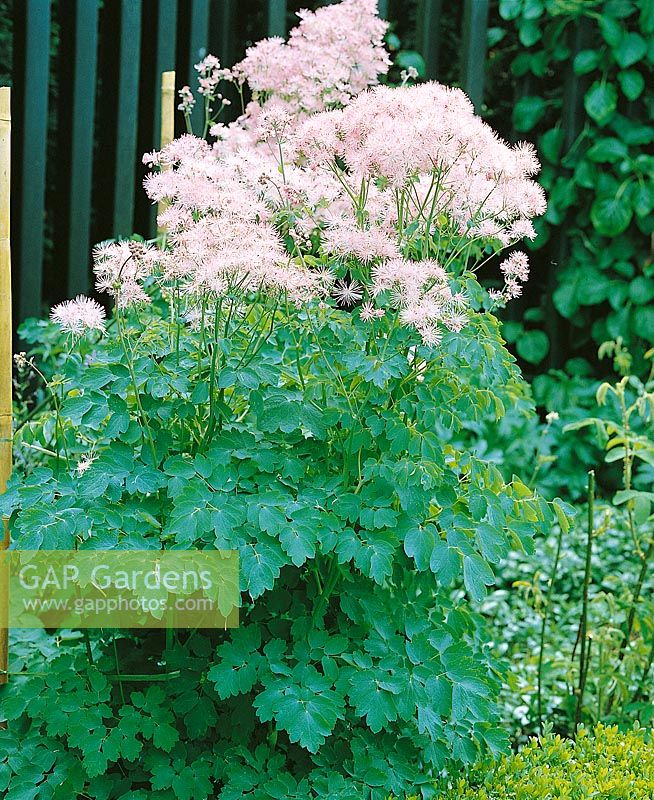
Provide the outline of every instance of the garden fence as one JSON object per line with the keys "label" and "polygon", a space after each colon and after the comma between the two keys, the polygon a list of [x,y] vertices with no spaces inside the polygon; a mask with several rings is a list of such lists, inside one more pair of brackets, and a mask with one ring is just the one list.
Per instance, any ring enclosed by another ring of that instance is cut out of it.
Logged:
{"label": "garden fence", "polygon": [[[13,86],[12,225],[14,309],[16,322],[42,313],[52,303],[91,289],[90,253],[93,242],[137,232],[149,238],[156,232],[156,212],[140,187],[144,173],[140,154],[156,147],[160,139],[160,82],[163,71],[176,70],[178,87],[195,79],[194,64],[211,51],[227,66],[241,58],[248,43],[267,35],[285,35],[300,7],[317,3],[281,0],[13,0],[11,82]],[[443,19],[460,26],[458,80],[478,108],[482,104],[487,65],[488,0],[416,0],[380,0],[380,13],[390,20],[412,24],[414,47],[424,56],[427,78],[453,79],[452,64],[439,64],[439,55],[444,48]],[[583,110],[582,80],[571,71],[560,78],[564,85],[562,124],[567,145],[579,134]],[[565,261],[569,244],[562,228],[550,245],[553,265]],[[584,47],[584,22],[576,28],[573,53]],[[517,83],[516,98],[528,87]],[[451,59],[451,46],[440,61]],[[555,280],[552,265],[549,283]]]}
{"label": "garden fence", "polygon": [[[13,151],[12,235],[16,321],[42,313],[47,304],[90,289],[90,249],[94,242],[135,232],[148,236],[155,234],[155,213],[140,188],[144,172],[140,155],[158,145],[160,133],[160,80],[163,71],[176,70],[178,86],[194,80],[194,64],[210,51],[228,66],[241,57],[248,42],[238,36],[247,5],[254,18],[251,40],[267,35],[285,35],[299,5],[280,0],[262,0],[250,4],[227,0],[14,0],[12,43]],[[483,91],[488,0],[464,0],[462,18],[461,83],[478,105]],[[427,77],[438,77],[439,31],[443,0],[422,0],[418,8],[416,42],[426,62]],[[403,4],[380,0],[380,13],[402,15]]]}

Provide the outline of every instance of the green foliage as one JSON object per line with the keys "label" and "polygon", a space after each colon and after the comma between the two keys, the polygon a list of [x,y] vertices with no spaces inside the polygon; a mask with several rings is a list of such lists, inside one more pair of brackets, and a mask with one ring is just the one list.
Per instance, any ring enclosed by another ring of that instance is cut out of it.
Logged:
{"label": "green foliage", "polygon": [[[539,732],[539,716],[549,719],[558,731],[573,734],[578,712],[586,723],[640,721],[649,725],[654,713],[651,671],[654,662],[651,560],[654,554],[654,516],[652,512],[653,385],[651,374],[645,382],[630,374],[612,384],[600,384],[596,393],[597,406],[585,418],[565,426],[561,436],[577,447],[579,435],[589,431],[596,440],[597,461],[588,461],[587,466],[595,466],[602,489],[591,508],[582,505],[571,528],[566,519],[537,544],[534,554],[523,558],[512,554],[501,568],[502,583],[484,605],[484,611],[492,620],[497,648],[511,656],[513,667],[504,696],[504,716],[520,735]],[[629,371],[632,359],[619,342],[604,344],[600,354],[612,356],[617,370]],[[584,692],[580,701],[580,631],[586,631]],[[588,605],[584,607],[582,586],[588,573]]]}
{"label": "green foliage", "polygon": [[[30,442],[51,440],[39,468],[14,476],[0,506],[11,517],[15,546],[28,549],[233,548],[241,553],[242,627],[230,633],[179,633],[165,651],[158,634],[124,635],[115,642],[99,634],[86,642],[72,635],[49,661],[47,681],[30,673],[43,673],[44,636],[25,641],[25,671],[1,691],[11,719],[4,752],[20,746],[26,754],[46,740],[51,760],[37,781],[45,794],[53,769],[69,776],[49,797],[71,796],[168,798],[312,796],[385,798],[389,792],[401,794],[451,763],[472,763],[481,753],[501,749],[507,740],[494,721],[504,664],[487,648],[487,628],[477,609],[495,582],[495,568],[511,548],[530,549],[533,533],[551,528],[554,511],[518,478],[505,480],[497,467],[451,439],[473,420],[498,416],[525,390],[491,315],[477,310],[463,332],[448,334],[434,351],[390,315],[375,323],[374,335],[358,315],[315,304],[291,310],[270,298],[240,316],[224,310],[209,327],[194,330],[169,318],[166,302],[111,321],[111,335],[68,352],[62,363],[48,325],[39,345],[53,353],[55,370],[47,385],[49,405],[31,421]],[[7,756],[0,764],[17,799],[26,781]],[[482,296],[473,276],[463,276],[471,296]]]}
{"label": "green foliage", "polygon": [[[603,495],[595,502],[587,628],[590,666],[582,710],[583,721],[653,721],[652,535],[652,379],[640,381],[620,340],[602,351],[627,378],[596,392],[588,361],[572,358],[562,371],[535,377],[532,393],[521,380],[492,315],[476,310],[468,326],[433,351],[387,316],[371,330],[353,313],[312,305],[299,312],[280,303],[254,305],[242,316],[224,310],[220,324],[197,332],[167,317],[175,298],[156,298],[152,308],[110,322],[111,338],[70,345],[49,322],[32,322],[23,330],[42,377],[25,370],[20,379],[36,400],[19,404],[18,469],[0,510],[11,515],[16,546],[27,548],[237,548],[241,556],[242,627],[234,632],[178,632],[165,643],[161,634],[13,632],[11,682],[0,694],[9,729],[0,733],[0,792],[10,800],[88,796],[104,800],[383,798],[417,788],[425,798],[434,793],[434,776],[504,751],[510,734],[520,741],[538,731],[540,711],[559,732],[574,733],[587,509],[582,505],[572,527],[570,506],[543,497],[584,498],[587,468],[596,466]],[[512,77],[525,86],[512,114],[515,134],[537,133],[550,205],[535,244],[545,265],[560,259],[560,236],[571,246],[556,275],[553,305],[575,328],[575,346],[620,336],[626,341],[654,341],[654,270],[649,248],[654,200],[651,120],[654,6],[644,0],[500,0],[502,26],[491,29],[491,46],[511,56]],[[455,787],[454,798],[650,797],[654,788],[650,745],[641,730],[625,734],[600,726],[574,743],[550,735]],[[502,324],[502,335],[526,363],[540,365],[551,351],[542,307]],[[582,118],[562,124],[565,68],[570,63]],[[424,72],[424,61],[412,50],[400,50],[390,80],[398,82],[400,68]],[[484,296],[472,275],[459,278],[474,299]],[[534,401],[553,413],[542,424],[533,413]]]}
{"label": "green foliage", "polygon": [[654,746],[650,740],[649,732],[638,728],[623,733],[616,728],[597,725],[592,732],[581,727],[575,741],[562,739],[550,733],[538,740],[532,740],[517,754],[504,758],[484,776],[480,774],[468,781],[461,780],[454,789],[443,797],[453,800],[518,800],[525,798],[542,800],[599,798],[627,800],[644,800],[651,797],[654,791]]}
{"label": "green foliage", "polygon": [[[553,356],[559,363],[576,348],[621,336],[634,347],[654,342],[654,316],[648,305],[654,291],[654,271],[650,246],[654,205],[653,109],[654,105],[654,16],[650,0],[608,0],[563,2],[559,0],[502,0],[499,5],[503,35],[497,39],[495,58],[510,67],[512,79],[527,88],[512,108],[515,134],[536,136],[543,167],[542,182],[548,193],[548,209],[533,247],[542,253],[542,269],[556,271],[548,287],[555,309],[574,328],[571,336]],[[547,347],[524,345],[521,358],[539,364],[547,354]],[[548,307],[550,334],[560,325]]]}

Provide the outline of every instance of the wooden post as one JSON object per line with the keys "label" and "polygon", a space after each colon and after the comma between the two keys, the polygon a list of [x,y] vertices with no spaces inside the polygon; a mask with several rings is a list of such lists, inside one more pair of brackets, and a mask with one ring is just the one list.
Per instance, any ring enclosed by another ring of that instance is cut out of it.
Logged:
{"label": "wooden post", "polygon": [[[160,148],[162,149],[170,142],[174,139],[175,95],[175,71],[166,71],[162,73],[161,82],[161,115],[160,138]],[[172,649],[174,642],[174,631],[172,627],[167,627],[165,634],[165,646],[167,653]],[[158,204],[158,214],[165,210],[167,204],[163,201]],[[165,228],[158,226],[158,232],[160,236],[165,237]]]}
{"label": "wooden post", "polygon": [[160,147],[165,147],[168,143],[174,139],[175,86],[175,71],[167,71],[162,73],[161,84],[161,124]]}
{"label": "wooden post", "polygon": [[[11,89],[3,86],[0,90],[0,493],[4,492],[12,469],[12,445],[13,441],[12,420],[12,311],[11,288],[10,221],[11,110],[10,103]],[[0,685],[8,682],[8,632],[5,603],[2,598],[0,602]],[[3,519],[0,531],[0,550],[6,550],[9,545],[9,528],[7,519]],[[7,592],[7,587],[0,584],[0,592]]]}
{"label": "wooden post", "polygon": [[[161,82],[161,115],[160,138],[160,148],[163,149],[168,143],[174,139],[175,96],[175,71],[166,71],[162,73]],[[158,204],[158,214],[162,213],[166,207],[166,203],[163,201]],[[163,228],[158,227],[158,232],[160,236],[165,232]]]}
{"label": "wooden post", "polygon": [[[139,138],[140,150],[145,151],[156,147],[161,134],[162,112],[162,73],[174,68],[176,61],[178,6],[178,0],[159,0],[156,4],[156,45],[152,64],[145,67],[144,74],[153,80],[149,91],[142,99],[151,115],[151,127],[147,124],[141,131],[143,138]],[[157,232],[157,218],[158,208],[150,202],[144,192],[139,192],[138,201],[143,208],[147,205],[148,215],[147,237],[152,238]],[[150,96],[152,100],[151,105],[147,103]]]}

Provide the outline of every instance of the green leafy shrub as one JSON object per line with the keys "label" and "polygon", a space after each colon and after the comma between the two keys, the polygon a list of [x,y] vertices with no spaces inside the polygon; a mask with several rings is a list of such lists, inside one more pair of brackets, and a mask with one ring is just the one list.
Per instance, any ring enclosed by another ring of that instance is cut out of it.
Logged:
{"label": "green leafy shrub", "polygon": [[533,740],[514,756],[504,758],[485,775],[469,781],[461,780],[453,791],[444,795],[447,800],[552,800],[558,798],[569,800],[586,800],[591,797],[600,800],[645,800],[652,797],[654,792],[654,745],[650,740],[649,732],[639,728],[622,733],[618,728],[599,725],[591,731],[581,727],[575,741],[563,739],[557,735],[547,734],[539,740]]}
{"label": "green leafy shrub", "polygon": [[[257,96],[237,125],[221,126],[223,69],[212,56],[197,65],[214,145],[187,135],[147,158],[156,169],[145,183],[167,232],[156,247],[136,240],[102,244],[94,252],[98,286],[116,299],[113,317],[84,297],[57,306],[51,315],[71,336],[64,354],[47,326],[31,334],[54,366],[50,377],[41,371],[50,403],[22,441],[45,442],[41,466],[15,475],[0,501],[0,513],[11,514],[13,546],[27,550],[214,549],[239,551],[242,596],[241,627],[235,631],[150,633],[63,635],[56,652],[45,636],[22,639],[1,706],[9,722],[0,774],[9,800],[18,800],[30,786],[44,796],[89,795],[104,800],[236,798],[384,798],[430,782],[448,764],[468,763],[507,746],[495,706],[506,665],[487,647],[487,628],[478,608],[495,581],[494,568],[511,548],[526,549],[565,512],[467,448],[449,443],[446,434],[489,414],[497,419],[525,388],[491,311],[517,295],[528,271],[525,254],[514,252],[501,265],[502,280],[491,294],[474,276],[479,265],[532,231],[530,219],[545,207],[531,147],[502,144],[476,116],[464,94],[436,85],[377,89],[354,98],[388,63],[380,42],[384,27],[368,2],[348,1],[306,16],[288,45],[277,40],[252,50],[230,79],[247,74]],[[326,38],[333,67],[311,79],[317,36]],[[190,122],[194,97],[185,87],[181,103]]]}
{"label": "green leafy shrub", "polygon": [[[312,772],[311,784],[333,781],[340,765],[365,784],[400,791],[449,759],[473,761],[480,747],[501,748],[504,738],[492,722],[503,665],[486,649],[484,623],[462,594],[452,598],[450,586],[461,584],[474,602],[482,600],[494,579],[492,567],[511,544],[528,546],[533,530],[551,524],[551,510],[517,479],[507,485],[493,465],[439,441],[438,426],[455,427],[506,398],[506,382],[518,379],[490,315],[477,315],[464,330],[443,340],[437,367],[417,371],[406,355],[385,363],[366,351],[367,329],[355,313],[316,309],[288,317],[278,310],[275,328],[248,366],[243,359],[253,335],[231,335],[221,374],[220,422],[209,445],[195,448],[210,418],[206,366],[201,380],[188,380],[196,365],[200,335],[150,311],[122,320],[126,344],[134,350],[133,379],[119,339],[103,339],[75,381],[50,387],[64,393],[57,417],[59,457],[15,480],[2,500],[3,512],[14,511],[12,527],[15,546],[26,549],[204,547],[239,548],[244,595],[243,626],[233,633],[210,636],[179,634],[169,651],[153,636],[120,636],[115,662],[113,649],[98,637],[91,665],[82,640],[67,641],[48,662],[48,677],[17,677],[2,691],[3,712],[10,720],[6,748],[51,736],[60,743],[49,748],[61,771],[72,754],[84,767],[74,771],[84,792],[101,784],[112,798],[128,776],[148,784],[153,798],[167,775],[188,769],[227,786],[225,798],[267,782],[262,764],[278,757],[288,767],[286,797],[307,795],[302,776]],[[131,685],[129,675],[159,674],[161,661],[183,675],[146,690]],[[391,348],[413,348],[416,339],[404,328],[386,329]],[[151,430],[155,453],[150,452],[141,412]],[[42,659],[31,653],[32,670],[43,671]],[[206,751],[220,757],[221,768],[207,763]],[[344,396],[340,381],[354,388]]]}

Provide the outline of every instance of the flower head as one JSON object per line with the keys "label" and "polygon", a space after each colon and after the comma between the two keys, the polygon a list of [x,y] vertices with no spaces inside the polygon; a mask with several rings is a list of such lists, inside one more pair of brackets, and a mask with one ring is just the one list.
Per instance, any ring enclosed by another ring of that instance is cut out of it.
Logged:
{"label": "flower head", "polygon": [[185,114],[190,114],[194,107],[196,102],[192,92],[189,86],[185,84],[178,92],[180,102],[177,108]]}
{"label": "flower head", "polygon": [[361,285],[358,281],[354,280],[348,283],[342,280],[337,280],[331,293],[340,306],[351,307],[361,300],[363,296],[363,289]]}
{"label": "flower head", "polygon": [[384,308],[376,308],[373,303],[368,301],[362,304],[360,311],[360,319],[363,321],[370,321],[374,319],[381,319],[385,314]]}
{"label": "flower head", "polygon": [[400,256],[397,244],[389,234],[377,227],[366,229],[357,228],[352,221],[346,220],[337,222],[326,229],[323,233],[322,241],[323,249],[327,252],[343,255],[353,255],[361,261],[367,263],[377,258],[391,258]]}
{"label": "flower head", "polygon": [[90,453],[81,457],[77,464],[75,468],[75,472],[78,476],[82,476],[89,470],[92,465],[98,458],[97,454],[90,454]]}
{"label": "flower head", "polygon": [[431,82],[418,85],[395,88],[380,86],[364,91],[340,111],[317,114],[299,123],[293,141],[299,163],[307,170],[320,170],[335,176],[349,188],[345,194],[354,206],[359,202],[360,186],[367,187],[367,206],[374,208],[380,229],[394,227],[396,209],[390,199],[395,191],[403,194],[402,226],[405,231],[413,226],[416,236],[434,235],[439,227],[449,228],[449,235],[507,245],[523,237],[534,238],[535,234],[531,219],[545,211],[544,191],[532,178],[539,168],[533,147],[524,143],[509,145],[475,114],[473,106],[462,91]]}
{"label": "flower head", "polygon": [[388,24],[376,15],[376,0],[342,0],[342,2],[322,7],[313,12],[304,10],[299,12],[300,24],[291,31],[288,42],[276,36],[259,42],[247,50],[245,59],[234,67],[233,74],[241,81],[247,81],[256,96],[267,98],[272,97],[284,103],[292,114],[311,113],[346,104],[366,87],[377,83],[379,75],[387,72],[390,65],[389,57],[383,45],[383,37]]}
{"label": "flower head", "polygon": [[142,285],[146,278],[151,275],[159,256],[159,250],[146,244],[134,241],[100,243],[93,249],[95,275],[97,291],[106,292],[115,298],[117,305],[124,306],[149,302],[149,298]]}
{"label": "flower head", "polygon": [[94,330],[105,331],[105,309],[94,300],[80,294],[75,299],[65,301],[55,306],[51,311],[51,319],[61,327],[64,331],[76,334],[81,334],[88,330]]}
{"label": "flower head", "polygon": [[527,280],[529,275],[529,263],[527,255],[521,251],[515,251],[500,264],[500,270],[507,279],[514,279],[523,282]]}
{"label": "flower head", "polygon": [[[248,49],[245,59],[228,72],[213,55],[195,65],[206,104],[218,97],[218,81],[248,82],[253,95],[242,116],[232,124],[212,123],[213,144],[186,134],[145,159],[154,169],[144,182],[149,199],[164,206],[158,220],[167,232],[165,249],[135,251],[122,242],[97,249],[95,263],[98,286],[113,295],[119,305],[146,300],[145,280],[160,280],[165,287],[174,281],[194,325],[193,310],[223,298],[242,304],[245,294],[274,295],[281,292],[296,304],[332,297],[341,306],[349,309],[365,300],[358,314],[365,321],[382,316],[385,308],[394,309],[403,324],[413,327],[426,343],[435,344],[446,329],[459,332],[469,318],[467,299],[455,282],[457,268],[474,271],[476,253],[494,251],[536,234],[531,219],[545,209],[543,190],[532,179],[539,167],[532,145],[506,143],[478,116],[464,92],[432,82],[396,88],[374,85],[389,66],[382,39],[386,24],[376,16],[376,0],[346,0],[305,12],[287,40],[271,37]],[[500,265],[505,285],[491,296],[499,304],[519,295],[528,274],[527,257],[516,252]],[[437,255],[456,274],[448,275],[433,255]],[[414,70],[406,70],[405,83],[416,77]]]}

